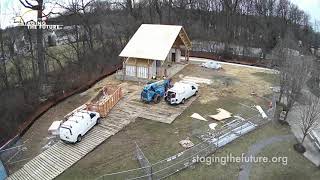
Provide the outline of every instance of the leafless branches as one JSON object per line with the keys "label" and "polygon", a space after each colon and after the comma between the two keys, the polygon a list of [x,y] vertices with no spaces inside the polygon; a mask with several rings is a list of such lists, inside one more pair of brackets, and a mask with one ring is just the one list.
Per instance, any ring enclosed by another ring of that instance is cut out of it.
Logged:
{"label": "leafless branches", "polygon": [[308,133],[319,125],[320,121],[320,98],[313,95],[309,95],[306,105],[300,107],[300,110],[299,124],[298,124],[301,129],[302,133],[303,133],[303,137],[301,141],[301,145],[304,142],[305,138],[308,134]]}

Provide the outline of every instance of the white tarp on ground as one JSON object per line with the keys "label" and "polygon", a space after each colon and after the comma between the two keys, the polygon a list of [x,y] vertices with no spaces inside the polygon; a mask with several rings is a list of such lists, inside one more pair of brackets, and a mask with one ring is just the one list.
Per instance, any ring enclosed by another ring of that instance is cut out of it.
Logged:
{"label": "white tarp on ground", "polygon": [[165,60],[171,48],[179,34],[183,26],[171,25],[166,25],[146,24],[142,24],[119,55],[121,57],[129,57],[146,59],[161,60]]}
{"label": "white tarp on ground", "polygon": [[214,123],[210,123],[212,124],[209,124],[210,129],[215,130],[215,127],[219,124]]}
{"label": "white tarp on ground", "polygon": [[229,112],[221,108],[219,108],[217,109],[218,113],[216,115],[212,115],[208,116],[216,120],[220,121],[230,118],[232,114]]}
{"label": "white tarp on ground", "polygon": [[190,117],[200,120],[207,121],[207,120],[197,113],[193,113]]}

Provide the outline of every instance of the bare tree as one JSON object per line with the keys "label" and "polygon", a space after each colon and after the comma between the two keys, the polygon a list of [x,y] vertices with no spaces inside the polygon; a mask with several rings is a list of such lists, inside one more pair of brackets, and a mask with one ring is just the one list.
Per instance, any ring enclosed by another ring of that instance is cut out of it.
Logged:
{"label": "bare tree", "polygon": [[320,98],[318,97],[313,96],[315,95],[310,94],[307,101],[306,105],[304,105],[300,106],[300,112],[299,110],[300,115],[299,120],[297,125],[299,125],[301,131],[303,136],[302,135],[302,140],[299,142],[301,143],[296,144],[295,147],[297,150],[301,149],[301,147],[307,135],[315,128],[319,125],[320,121]]}
{"label": "bare tree", "polygon": [[[43,30],[38,25],[37,28],[37,44],[36,48],[38,65],[39,75],[39,82],[40,88],[45,81],[46,77],[46,72],[45,51],[43,43]],[[26,8],[27,8],[38,11],[37,12],[37,17],[38,21],[42,21],[43,15],[44,6],[43,5],[43,0],[19,0],[22,5]]]}
{"label": "bare tree", "polygon": [[286,98],[286,112],[285,119],[286,119],[289,112],[301,96],[302,90],[306,83],[309,78],[309,73],[311,69],[312,65],[312,59],[308,57],[301,56],[299,57],[292,57],[288,63],[287,70],[287,77],[285,81],[285,85],[284,94]]}

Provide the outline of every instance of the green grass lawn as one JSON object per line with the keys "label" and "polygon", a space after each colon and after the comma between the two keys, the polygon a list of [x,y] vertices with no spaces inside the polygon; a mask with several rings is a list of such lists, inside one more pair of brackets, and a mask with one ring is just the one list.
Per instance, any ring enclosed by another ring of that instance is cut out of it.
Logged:
{"label": "green grass lawn", "polygon": [[[245,135],[229,144],[219,150],[214,154],[212,156],[220,157],[224,157],[228,155],[232,154],[232,156],[241,156],[242,154],[247,152],[249,147],[263,139],[274,136],[279,135],[284,135],[290,133],[288,127],[272,124],[270,123],[265,126],[246,135]],[[214,163],[210,165],[205,164],[201,164],[197,163],[193,169],[188,169],[177,174],[167,179],[185,179],[189,180],[193,179],[198,176],[202,179],[213,179],[218,178],[216,179],[230,180],[237,179],[239,174],[240,170],[241,163],[228,163],[224,165],[218,163]]]}
{"label": "green grass lawn", "polygon": [[265,148],[258,156],[265,156],[270,158],[273,157],[287,157],[288,161],[285,166],[280,163],[266,163],[254,164],[251,170],[252,173],[250,179],[255,180],[261,179],[262,176],[264,180],[294,180],[292,179],[299,180],[320,180],[320,170],[316,167],[302,155],[298,153],[293,149],[293,144],[297,142],[294,140],[289,141],[285,141],[277,143]]}

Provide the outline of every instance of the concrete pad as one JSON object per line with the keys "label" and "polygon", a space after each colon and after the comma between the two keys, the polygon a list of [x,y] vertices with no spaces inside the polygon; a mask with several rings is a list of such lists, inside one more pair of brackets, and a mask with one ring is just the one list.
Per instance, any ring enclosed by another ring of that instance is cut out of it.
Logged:
{"label": "concrete pad", "polygon": [[313,163],[314,165],[319,166],[320,166],[320,158],[314,157],[314,153],[310,151],[306,151],[303,155]]}

